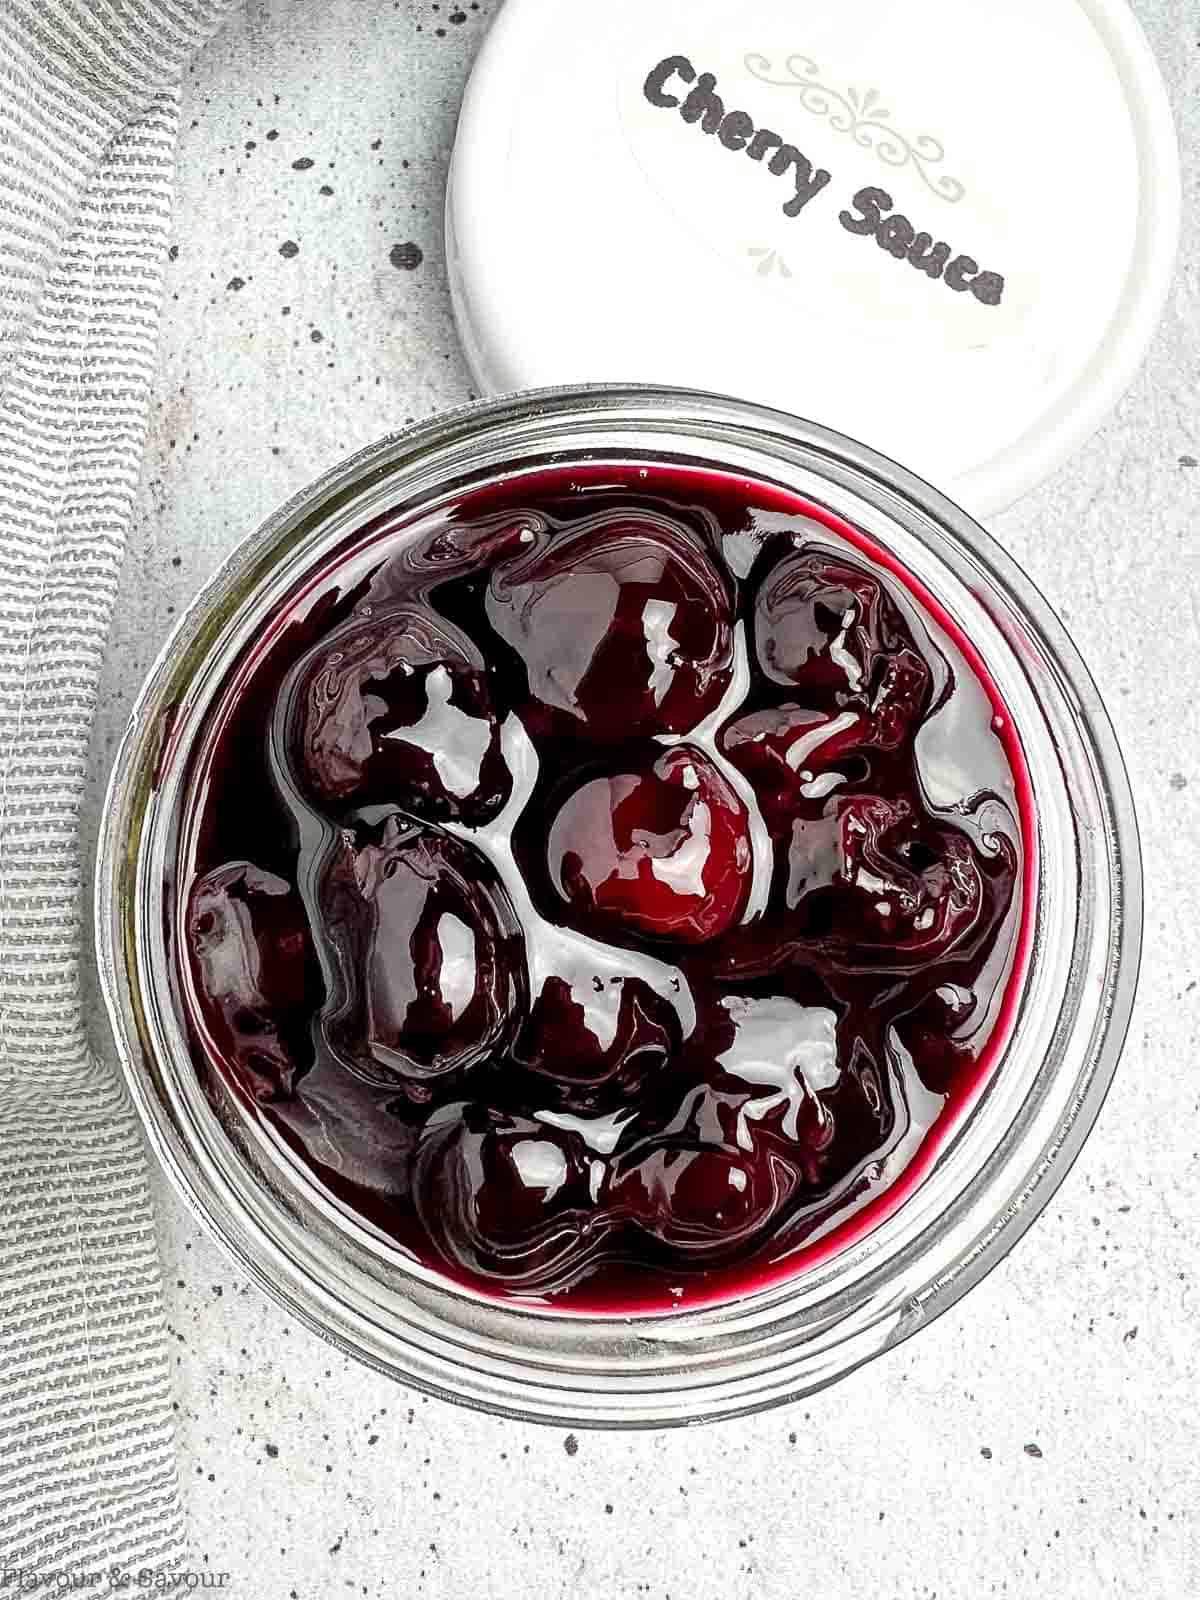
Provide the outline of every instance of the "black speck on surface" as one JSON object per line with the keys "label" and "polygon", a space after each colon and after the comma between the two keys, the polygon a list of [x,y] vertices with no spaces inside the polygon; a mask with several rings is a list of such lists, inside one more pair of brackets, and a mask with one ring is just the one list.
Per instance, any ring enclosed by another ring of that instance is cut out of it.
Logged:
{"label": "black speck on surface", "polygon": [[268,1457],[275,1460],[279,1455],[279,1450],[278,1446],[272,1443],[265,1444],[265,1451]]}
{"label": "black speck on surface", "polygon": [[1138,1326],[1134,1324],[1123,1336],[1123,1342],[1127,1344],[1134,1342],[1138,1335]]}
{"label": "black speck on surface", "polygon": [[377,138],[371,142],[370,149],[376,151],[380,149],[382,145],[382,138]]}
{"label": "black speck on surface", "polygon": [[319,190],[319,194],[326,196],[332,195],[334,192],[333,187],[327,184],[322,184]]}
{"label": "black speck on surface", "polygon": [[984,1460],[991,1460],[993,1456],[992,1450],[989,1447],[985,1446],[981,1448],[980,1454]]}
{"label": "black speck on surface", "polygon": [[1179,466],[1186,468],[1194,468],[1200,464],[1196,458],[1188,454],[1184,454],[1179,457]]}
{"label": "black speck on surface", "polygon": [[313,328],[310,332],[310,340],[314,343],[318,343],[323,342],[324,336],[321,330]]}
{"label": "black speck on surface", "polygon": [[245,280],[238,276],[233,276],[226,286],[228,290],[237,291],[241,290],[245,285]]}
{"label": "black speck on surface", "polygon": [[368,1446],[373,1446],[378,1443],[379,1438],[379,1434],[372,1434],[367,1441]]}
{"label": "black speck on surface", "polygon": [[1174,773],[1170,779],[1170,785],[1173,790],[1181,791],[1187,787],[1188,779],[1183,773]]}
{"label": "black speck on surface", "polygon": [[268,130],[265,137],[268,141],[275,141],[279,136],[279,131],[273,128]]}
{"label": "black speck on surface", "polygon": [[389,260],[392,266],[401,270],[413,271],[420,267],[424,259],[423,251],[416,243],[411,241],[401,244],[393,245],[389,253]]}
{"label": "black speck on surface", "polygon": [[293,259],[299,252],[299,245],[293,240],[285,240],[279,247],[279,251],[280,255],[287,259]]}
{"label": "black speck on surface", "polygon": [[1039,1460],[1043,1458],[1043,1452],[1039,1445],[1031,1442],[1024,1445],[1024,1453],[1031,1458]]}
{"label": "black speck on surface", "polygon": [[179,255],[179,248],[178,244],[172,244],[168,250],[168,259],[173,262],[177,260]]}
{"label": "black speck on surface", "polygon": [[565,1451],[568,1456],[574,1457],[577,1453],[579,1449],[579,1442],[577,1438],[574,1434],[568,1434],[563,1441],[563,1446]]}
{"label": "black speck on surface", "polygon": [[294,171],[306,171],[312,168],[314,164],[313,158],[307,157],[301,157],[291,163]]}

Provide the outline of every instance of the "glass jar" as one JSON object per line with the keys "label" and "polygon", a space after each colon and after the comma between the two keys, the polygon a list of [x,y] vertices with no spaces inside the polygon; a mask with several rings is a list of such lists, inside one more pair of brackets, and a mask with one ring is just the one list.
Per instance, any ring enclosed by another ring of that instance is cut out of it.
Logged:
{"label": "glass jar", "polygon": [[[812,1392],[907,1338],[955,1302],[1014,1245],[1053,1194],[1089,1133],[1113,1074],[1132,1010],[1141,939],[1141,864],[1130,787],[1099,695],[1059,621],[1016,564],[962,511],[895,463],[817,425],[734,400],[683,391],[607,386],[531,393],[458,411],[370,446],[327,472],[242,544],[193,602],[146,680],[116,760],[103,821],[96,889],[96,932],[101,981],[130,1089],[157,1153],[182,1196],[242,1268],[289,1311],[365,1362],[443,1397],[506,1414],[574,1426],[683,1424],[744,1413]],[[500,1303],[454,1284],[350,1221],[299,1164],[286,1159],[234,1097],[200,1081],[172,995],[169,888],[188,760],[228,672],[295,586],[383,512],[431,510],[494,478],[555,463],[649,460],[743,472],[824,505],[871,536],[924,584],[976,647],[1021,733],[1035,796],[1039,875],[1029,967],[1012,1034],[983,1091],[903,1204],[859,1240],[793,1277],[731,1302],[661,1315],[601,1316]]]}

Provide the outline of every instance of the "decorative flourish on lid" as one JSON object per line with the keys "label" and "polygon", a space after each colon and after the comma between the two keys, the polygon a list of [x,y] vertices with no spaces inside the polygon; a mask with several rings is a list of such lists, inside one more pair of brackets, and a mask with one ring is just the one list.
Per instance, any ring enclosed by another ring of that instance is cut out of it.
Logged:
{"label": "decorative flourish on lid", "polygon": [[752,258],[757,258],[756,272],[760,276],[767,277],[776,272],[784,278],[792,278],[792,272],[783,256],[773,249],[765,246],[749,247],[747,254]]}
{"label": "decorative flourish on lid", "polygon": [[756,79],[775,87],[797,90],[802,106],[812,114],[826,119],[835,131],[851,136],[859,147],[874,151],[883,162],[896,168],[912,164],[931,193],[953,204],[965,197],[966,189],[960,181],[946,174],[930,174],[928,168],[946,160],[943,143],[924,133],[911,140],[890,124],[891,113],[875,88],[861,93],[852,87],[840,92],[821,82],[821,70],[811,58],[799,53],[790,54],[783,63],[784,77],[773,76],[776,68],[770,57],[752,51],[744,58],[745,67]]}

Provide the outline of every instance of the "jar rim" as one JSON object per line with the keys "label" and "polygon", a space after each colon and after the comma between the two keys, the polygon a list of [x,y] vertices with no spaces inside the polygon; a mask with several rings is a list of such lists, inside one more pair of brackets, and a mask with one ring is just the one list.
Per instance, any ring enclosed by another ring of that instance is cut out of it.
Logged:
{"label": "jar rim", "polygon": [[[95,903],[100,980],[127,1083],[153,1146],[178,1191],[243,1269],[285,1307],[349,1352],[430,1392],[498,1412],[570,1425],[659,1426],[734,1415],[812,1392],[907,1337],[954,1302],[1010,1250],[1052,1195],[1089,1133],[1115,1070],[1132,1008],[1141,944],[1141,864],[1132,797],[1115,737],[1096,688],[1060,621],[1016,563],[966,514],[915,476],[855,440],[750,402],[655,386],[597,386],[539,391],[471,405],[378,441],[332,467],[247,537],[186,610],[143,685],[113,767],[99,843]],[[557,1314],[477,1298],[436,1273],[391,1262],[384,1276],[302,1186],[283,1193],[277,1173],[263,1174],[241,1130],[206,1099],[172,1011],[160,900],[176,774],[218,688],[266,608],[377,512],[473,473],[524,467],[532,456],[672,455],[679,450],[706,465],[748,471],[820,499],[909,562],[923,562],[990,641],[984,658],[1024,733],[1040,719],[1044,875],[1036,910],[1038,979],[984,1097],[898,1212],[819,1268],[738,1301],[652,1316]]]}

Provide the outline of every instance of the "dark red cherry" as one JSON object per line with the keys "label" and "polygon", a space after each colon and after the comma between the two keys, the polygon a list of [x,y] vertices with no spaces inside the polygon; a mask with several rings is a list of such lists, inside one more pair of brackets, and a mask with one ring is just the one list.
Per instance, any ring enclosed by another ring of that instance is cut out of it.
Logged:
{"label": "dark red cherry", "polygon": [[709,1144],[739,1157],[765,1160],[771,1150],[782,1155],[804,1183],[814,1188],[821,1182],[825,1155],[835,1135],[834,1102],[845,1077],[837,1015],[828,1005],[810,1005],[780,994],[748,996],[729,994],[705,1014],[698,1035],[703,1041],[703,1054],[687,1054],[674,1073],[663,1077],[653,1138],[659,1145],[683,1148]]}
{"label": "dark red cherry", "polygon": [[567,1287],[601,1251],[613,1226],[595,1206],[605,1163],[591,1156],[579,1135],[479,1104],[450,1103],[433,1113],[423,1133],[413,1168],[412,1191],[419,1218],[439,1252],[451,1264],[520,1292],[545,1293]]}
{"label": "dark red cherry", "polygon": [[979,1030],[986,1025],[974,990],[949,980],[923,997],[911,1011],[896,1021],[891,1038],[892,1048],[902,1050],[925,1087],[934,1093],[948,1094],[969,1078],[977,1057],[976,1044]]}
{"label": "dark red cherry", "polygon": [[760,668],[772,682],[800,691],[804,702],[817,709],[836,710],[853,703],[872,712],[874,741],[891,748],[914,727],[927,708],[931,679],[929,666],[917,648],[907,622],[882,577],[847,558],[813,546],[782,559],[762,583],[755,605],[755,650]]}
{"label": "dark red cherry", "polygon": [[718,736],[721,752],[751,782],[766,819],[776,832],[781,824],[786,827],[798,809],[822,808],[828,797],[868,780],[871,768],[864,754],[872,733],[871,719],[865,710],[847,709],[834,713],[807,709],[790,702],[780,706],[746,714],[725,725]]}
{"label": "dark red cherry", "polygon": [[307,658],[292,692],[290,713],[303,785],[319,805],[335,809],[384,803],[399,806],[429,820],[487,821],[500,811],[511,793],[511,779],[501,753],[499,729],[485,666],[476,646],[451,623],[418,606],[393,606],[367,617],[359,616],[327,638]]}
{"label": "dark red cherry", "polygon": [[290,883],[247,862],[235,862],[204,875],[193,886],[188,910],[187,935],[206,1019],[220,1050],[228,1057],[254,1097],[265,1100],[291,1091],[296,1063],[286,1035],[302,1036],[313,973],[306,921],[298,893]]}
{"label": "dark red cherry", "polygon": [[607,1086],[624,1095],[637,1092],[650,1075],[662,1069],[680,1043],[680,1020],[673,1006],[641,977],[613,975],[610,971],[587,973],[571,962],[567,975],[547,976],[512,1049],[513,1060],[585,1099]]}
{"label": "dark red cherry", "polygon": [[487,615],[493,627],[521,658],[528,677],[529,704],[523,713],[531,731],[582,737],[603,742],[690,731],[720,702],[731,675],[732,647],[730,604],[725,587],[710,559],[690,535],[664,517],[632,514],[591,518],[558,535],[537,535],[526,554],[493,568],[487,596]]}
{"label": "dark red cherry", "polygon": [[614,1216],[627,1221],[687,1261],[737,1253],[753,1242],[798,1187],[798,1174],[782,1156],[772,1150],[755,1155],[733,1148],[704,1145],[692,1147],[665,1142],[635,1149],[615,1162],[608,1190],[609,1209]]}
{"label": "dark red cherry", "polygon": [[747,898],[753,868],[746,811],[737,795],[705,755],[690,746],[679,745],[638,769],[589,779],[567,797],[549,829],[548,860],[551,880],[583,928],[609,926],[651,939],[696,944],[716,937],[735,922]]}
{"label": "dark red cherry", "polygon": [[738,1144],[749,1148],[759,1127],[769,1129],[780,1139],[803,1149],[810,1157],[828,1147],[834,1132],[827,1099],[840,1083],[844,1069],[839,1058],[837,1015],[827,1007],[807,1006],[781,995],[749,997],[729,994],[721,1003],[731,1034],[715,1061],[727,1079],[751,1091],[739,1112]]}
{"label": "dark red cherry", "polygon": [[894,649],[877,662],[868,701],[870,712],[870,744],[885,750],[896,750],[917,731],[921,718],[927,714],[932,679],[929,664],[913,649],[902,645]]}
{"label": "dark red cherry", "polygon": [[506,1043],[524,1011],[526,986],[522,941],[515,913],[496,871],[473,847],[432,828],[391,813],[377,824],[344,831],[326,863],[318,891],[331,967],[330,996],[322,1015],[326,1036],[336,1053],[369,1082],[404,1088],[417,1097],[427,1096],[430,1084],[450,1073],[464,1071]]}
{"label": "dark red cherry", "polygon": [[837,963],[879,971],[908,971],[944,959],[971,936],[984,914],[985,886],[979,863],[968,837],[950,825],[937,825],[919,814],[907,800],[857,796],[831,802],[819,822],[795,822],[788,854],[786,894],[790,931],[821,946]]}

